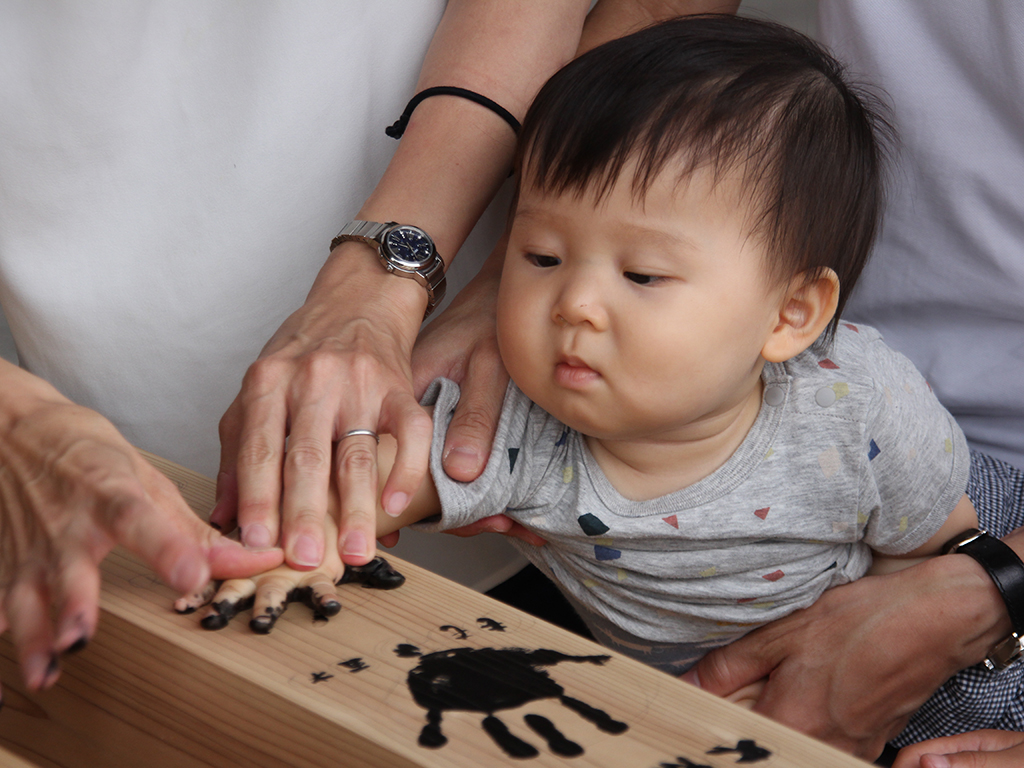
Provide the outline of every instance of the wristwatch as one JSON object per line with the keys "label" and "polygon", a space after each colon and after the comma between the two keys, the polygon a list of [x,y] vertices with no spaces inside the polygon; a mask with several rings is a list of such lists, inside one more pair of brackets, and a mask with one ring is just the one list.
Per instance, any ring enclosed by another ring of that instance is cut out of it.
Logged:
{"label": "wristwatch", "polygon": [[418,227],[390,222],[384,223],[354,220],[344,226],[329,246],[332,251],[339,243],[352,240],[363,242],[376,248],[381,262],[387,271],[398,276],[412,279],[424,286],[427,292],[428,302],[424,318],[428,316],[443,299],[446,289],[446,279],[443,261],[437,252],[434,243],[424,230]]}
{"label": "wristwatch", "polygon": [[1000,671],[1007,668],[1024,654],[1024,565],[1012,548],[983,530],[972,528],[960,533],[943,546],[943,554],[963,553],[971,556],[987,571],[1001,595],[1007,607],[1013,630],[1009,636],[995,646],[984,661],[985,666],[991,671]]}

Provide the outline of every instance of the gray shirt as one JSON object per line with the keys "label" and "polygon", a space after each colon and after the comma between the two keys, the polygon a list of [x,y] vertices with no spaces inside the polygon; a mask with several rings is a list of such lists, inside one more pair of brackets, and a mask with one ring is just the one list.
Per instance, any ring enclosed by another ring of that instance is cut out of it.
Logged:
{"label": "gray shirt", "polygon": [[433,530],[457,527],[502,511],[548,541],[546,547],[521,546],[523,553],[557,583],[602,641],[647,660],[658,646],[680,646],[670,664],[677,668],[763,624],[812,603],[826,589],[861,577],[871,563],[871,549],[892,555],[912,551],[936,533],[965,492],[970,461],[963,434],[910,362],[884,344],[879,334],[869,327],[843,324],[827,351],[810,350],[782,364],[767,364],[763,372],[764,394],[760,414],[741,445],[723,466],[699,482],[663,497],[641,501],[626,499],[611,485],[586,446],[585,438],[528,400],[513,384],[509,386],[494,447],[484,474],[471,484],[454,482],[444,474],[440,459],[446,429],[459,396],[457,385],[445,380],[436,381],[428,397],[435,405],[435,433],[431,469],[444,508],[440,520],[426,523]]}

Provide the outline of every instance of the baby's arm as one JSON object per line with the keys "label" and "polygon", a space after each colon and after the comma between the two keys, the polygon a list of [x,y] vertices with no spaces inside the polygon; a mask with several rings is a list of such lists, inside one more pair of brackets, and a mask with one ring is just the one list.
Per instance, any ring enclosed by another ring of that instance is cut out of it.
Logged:
{"label": "baby's arm", "polygon": [[[200,620],[201,625],[208,629],[224,628],[234,615],[253,607],[250,626],[255,632],[268,633],[290,602],[304,602],[319,616],[326,618],[337,614],[342,609],[335,586],[345,582],[357,581],[374,588],[389,589],[399,586],[405,579],[378,556],[365,566],[347,567],[341,562],[337,547],[328,546],[324,560],[316,569],[300,571],[286,564],[249,578],[227,580],[220,584],[211,584],[204,591],[179,599],[174,606],[179,613],[190,613],[209,603]],[[440,512],[440,503],[436,489],[429,473],[403,513],[397,517],[387,516],[380,503],[380,493],[395,462],[398,442],[392,435],[381,435],[378,447],[378,500],[376,526],[378,537]],[[339,489],[332,484],[324,527],[325,541],[337,541],[338,529]]]}
{"label": "baby's arm", "polygon": [[887,555],[874,553],[872,565],[868,572],[869,575],[880,575],[907,568],[939,553],[943,545],[959,533],[978,526],[978,516],[969,498],[964,495],[938,532],[921,546],[903,555]]}

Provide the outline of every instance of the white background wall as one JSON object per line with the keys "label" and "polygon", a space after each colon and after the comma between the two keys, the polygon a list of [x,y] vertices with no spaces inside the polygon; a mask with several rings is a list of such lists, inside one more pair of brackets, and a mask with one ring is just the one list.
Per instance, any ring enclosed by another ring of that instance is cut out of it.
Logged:
{"label": "white background wall", "polygon": [[[790,25],[812,36],[816,33],[816,0],[745,0],[741,7],[741,13],[761,18],[766,18]],[[15,346],[5,319],[0,312],[0,357],[16,362]]]}

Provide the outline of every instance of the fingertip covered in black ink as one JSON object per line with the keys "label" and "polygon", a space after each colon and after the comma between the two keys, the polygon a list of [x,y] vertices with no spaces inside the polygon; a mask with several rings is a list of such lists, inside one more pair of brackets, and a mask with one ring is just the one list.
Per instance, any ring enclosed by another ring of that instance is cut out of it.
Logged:
{"label": "fingertip covered in black ink", "polygon": [[277,616],[272,615],[263,615],[255,617],[249,622],[250,629],[255,633],[264,635],[269,634],[276,622]]}
{"label": "fingertip covered in black ink", "polygon": [[84,636],[80,636],[77,640],[65,649],[63,653],[67,655],[77,654],[78,653],[85,649],[88,644],[88,639]]}
{"label": "fingertip covered in black ink", "polygon": [[325,617],[332,617],[338,615],[343,607],[340,601],[330,599],[321,603],[317,610]]}
{"label": "fingertip covered in black ink", "polygon": [[342,578],[336,583],[359,583],[369,588],[389,590],[394,589],[405,583],[405,577],[391,566],[385,558],[377,556],[364,566],[347,566]]}
{"label": "fingertip covered in black ink", "polygon": [[230,618],[222,614],[215,612],[208,615],[201,620],[200,624],[204,629],[211,630],[218,630],[226,627]]}

